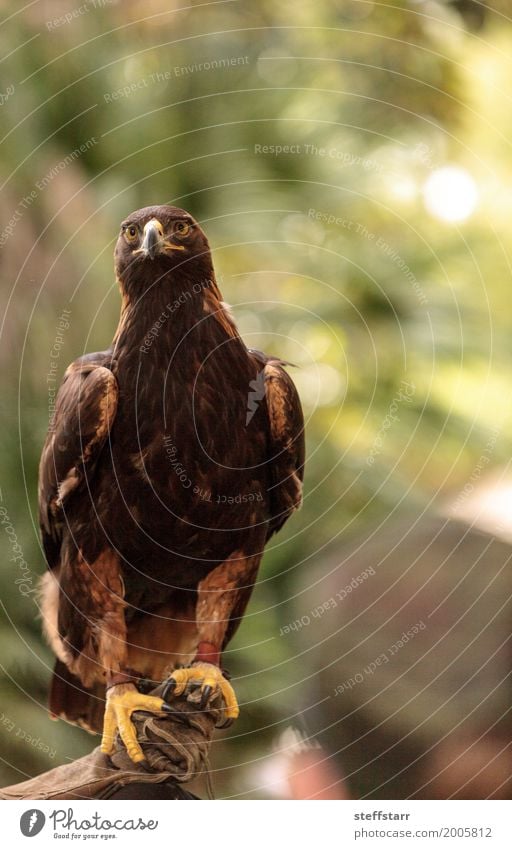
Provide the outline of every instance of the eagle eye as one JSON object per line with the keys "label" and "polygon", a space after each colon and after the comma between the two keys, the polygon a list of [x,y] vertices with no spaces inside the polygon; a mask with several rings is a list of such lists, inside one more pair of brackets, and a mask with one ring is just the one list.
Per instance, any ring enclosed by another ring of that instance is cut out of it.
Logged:
{"label": "eagle eye", "polygon": [[190,225],[186,222],[182,221],[178,221],[175,225],[174,229],[174,233],[179,237],[184,237],[189,234],[190,229]]}
{"label": "eagle eye", "polygon": [[134,225],[130,225],[125,228],[124,233],[125,237],[128,242],[133,243],[138,237],[138,228]]}

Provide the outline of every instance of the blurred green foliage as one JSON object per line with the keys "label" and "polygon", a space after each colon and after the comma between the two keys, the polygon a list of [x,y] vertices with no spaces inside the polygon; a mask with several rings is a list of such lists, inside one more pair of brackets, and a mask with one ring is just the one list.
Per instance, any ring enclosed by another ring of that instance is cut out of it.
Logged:
{"label": "blurred green foliage", "polygon": [[[315,670],[298,669],[292,642],[279,639],[279,627],[294,619],[297,576],[338,536],[407,506],[441,505],[464,485],[495,427],[500,429],[491,464],[507,463],[510,455],[509,339],[511,334],[509,237],[512,225],[510,134],[510,25],[498,3],[476,20],[463,3],[342,0],[194,3],[182,9],[172,2],[85,3],[86,12],[55,22],[81,5],[48,0],[25,7],[4,2],[0,27],[0,92],[13,94],[2,98],[0,164],[2,343],[3,368],[2,499],[29,569],[30,590],[44,569],[35,514],[37,462],[48,421],[48,375],[60,314],[72,311],[58,356],[58,377],[76,355],[107,347],[116,325],[120,302],[112,271],[112,251],[121,218],[136,207],[168,201],[187,208],[201,221],[210,239],[221,287],[249,344],[292,360],[308,420],[308,467],[304,508],[271,545],[248,616],[226,658],[246,710],[214,757],[215,766],[232,765],[219,781],[218,792],[258,795],[257,765],[301,703],[299,678],[309,679]],[[42,643],[35,592],[20,593],[19,566],[3,533],[1,729],[4,784],[87,752],[93,742],[84,732],[48,720],[44,703],[53,658]],[[389,428],[386,419],[403,382],[413,389]],[[52,756],[22,738],[25,730],[56,753]],[[462,168],[462,185],[442,168]],[[11,218],[19,214],[11,233],[2,238]]]}

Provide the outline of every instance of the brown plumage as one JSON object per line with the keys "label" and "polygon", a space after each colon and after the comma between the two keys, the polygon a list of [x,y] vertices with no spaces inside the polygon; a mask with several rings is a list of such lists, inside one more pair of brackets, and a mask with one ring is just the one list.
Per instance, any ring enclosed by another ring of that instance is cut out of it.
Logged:
{"label": "brown plumage", "polygon": [[220,654],[241,621],[253,587],[265,544],[300,504],[304,455],[303,418],[296,390],[281,361],[245,347],[216,284],[209,246],[202,229],[187,212],[169,205],[138,210],[123,223],[115,252],[115,268],[122,295],[121,319],[110,349],[84,356],[69,366],[58,394],[54,418],[41,457],[39,499],[42,535],[49,571],[43,582],[43,611],[47,636],[58,657],[50,704],[53,713],[98,730],[98,704],[107,682],[115,684],[139,676],[159,680],[177,663],[200,661],[220,664]]}

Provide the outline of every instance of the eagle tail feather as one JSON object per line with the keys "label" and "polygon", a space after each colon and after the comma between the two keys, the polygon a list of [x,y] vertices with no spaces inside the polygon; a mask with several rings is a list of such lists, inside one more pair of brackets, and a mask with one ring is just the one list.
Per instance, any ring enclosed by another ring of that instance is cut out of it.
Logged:
{"label": "eagle tail feather", "polygon": [[50,689],[49,702],[50,715],[55,719],[61,718],[70,723],[78,725],[92,733],[102,733],[105,704],[105,685],[98,684],[91,688],[85,687],[76,676],[71,673],[62,661],[56,660]]}

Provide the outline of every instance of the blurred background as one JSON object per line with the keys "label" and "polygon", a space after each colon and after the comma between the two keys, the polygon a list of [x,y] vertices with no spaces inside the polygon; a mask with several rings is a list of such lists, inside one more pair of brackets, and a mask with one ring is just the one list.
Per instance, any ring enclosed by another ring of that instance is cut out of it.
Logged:
{"label": "blurred background", "polygon": [[508,0],[416,0],[382,3],[365,0],[171,2],[162,0],[36,0],[26,5],[0,3],[0,271],[2,379],[1,502],[0,783],[13,783],[87,753],[98,741],[85,732],[47,717],[45,702],[53,659],[41,639],[36,582],[45,569],[36,527],[37,464],[58,384],[68,363],[84,352],[107,348],[115,329],[120,306],[111,257],[121,219],[138,206],[167,202],[187,208],[209,235],[220,286],[247,343],[291,360],[307,418],[308,456],[304,507],[271,543],[247,617],[225,656],[242,706],[241,719],[212,746],[212,776],[217,797],[508,798],[512,795],[511,711],[512,527],[511,425],[512,239],[512,8]]}

